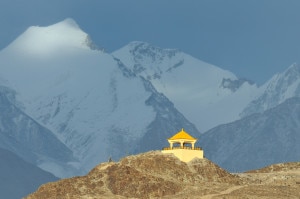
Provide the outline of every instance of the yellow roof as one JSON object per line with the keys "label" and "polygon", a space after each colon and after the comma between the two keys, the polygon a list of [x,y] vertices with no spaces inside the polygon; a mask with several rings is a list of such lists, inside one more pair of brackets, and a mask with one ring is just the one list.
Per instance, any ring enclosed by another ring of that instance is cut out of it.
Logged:
{"label": "yellow roof", "polygon": [[186,132],[185,132],[183,128],[182,129],[182,130],[167,140],[175,140],[179,139],[194,140],[198,140],[196,139],[190,135]]}

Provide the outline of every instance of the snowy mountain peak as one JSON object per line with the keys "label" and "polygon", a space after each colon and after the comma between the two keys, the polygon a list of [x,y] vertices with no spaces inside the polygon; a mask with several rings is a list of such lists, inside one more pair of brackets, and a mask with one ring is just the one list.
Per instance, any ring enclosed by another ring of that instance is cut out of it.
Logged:
{"label": "snowy mountain peak", "polygon": [[81,28],[79,26],[74,19],[70,18],[66,18],[66,19],[51,26],[56,26],[60,25],[65,26],[69,26],[70,28],[79,29]]}
{"label": "snowy mountain peak", "polygon": [[66,51],[66,49],[82,49],[91,49],[92,43],[88,34],[82,31],[77,24],[73,19],[68,18],[53,25],[48,26],[44,27],[36,26],[32,26],[30,27],[12,43],[5,50],[16,52],[23,54],[36,55],[48,55],[55,52],[61,53],[62,51]]}
{"label": "snowy mountain peak", "polygon": [[292,97],[300,97],[300,65],[295,63],[290,66],[283,72],[279,74],[274,75],[268,82],[261,87],[262,94],[260,95],[245,108],[241,116],[245,116],[250,115],[254,113],[260,112],[261,113],[282,103],[286,100]]}
{"label": "snowy mountain peak", "polygon": [[[187,119],[194,123],[201,132],[207,130],[217,124],[224,123],[237,119],[240,112],[252,99],[253,94],[257,88],[256,85],[252,85],[246,80],[239,79],[231,72],[223,70],[216,66],[206,63],[191,56],[177,49],[164,49],[156,47],[144,42],[131,42],[126,46],[114,52],[113,56],[121,61],[127,68],[131,72],[137,76],[141,76],[145,79],[151,82],[157,91],[163,94],[174,103],[175,107],[187,117]],[[225,108],[224,104],[233,104]],[[220,109],[224,115],[220,114]]]}
{"label": "snowy mountain peak", "polygon": [[295,81],[295,79],[298,79],[300,75],[300,65],[296,63],[293,63],[292,65],[288,67],[288,69],[283,73],[283,77],[284,75],[286,79],[290,79],[290,81]]}

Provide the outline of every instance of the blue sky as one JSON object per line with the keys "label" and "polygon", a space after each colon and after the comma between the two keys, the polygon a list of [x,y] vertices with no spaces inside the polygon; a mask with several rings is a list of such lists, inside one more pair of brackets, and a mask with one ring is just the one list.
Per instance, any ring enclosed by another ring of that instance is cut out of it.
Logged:
{"label": "blue sky", "polygon": [[50,0],[0,0],[0,50],[7,45],[30,26],[35,25],[46,26],[70,17],[74,19],[84,31],[88,33],[96,44],[110,52],[122,47],[131,41],[144,41],[163,48],[177,48],[199,59],[231,71],[237,75],[254,81],[260,84],[266,81],[276,73],[281,72],[294,62],[300,62],[300,13],[300,1],[296,0],[150,0]]}

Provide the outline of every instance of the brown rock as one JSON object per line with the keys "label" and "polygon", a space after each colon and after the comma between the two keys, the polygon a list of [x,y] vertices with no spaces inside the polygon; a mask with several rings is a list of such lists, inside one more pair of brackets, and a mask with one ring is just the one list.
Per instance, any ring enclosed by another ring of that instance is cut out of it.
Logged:
{"label": "brown rock", "polygon": [[[299,163],[292,163],[275,165],[251,173],[231,174],[216,165],[207,159],[195,159],[188,163],[181,162],[180,160],[171,154],[164,154],[158,151],[153,151],[137,155],[125,157],[119,162],[112,162],[100,164],[93,169],[85,176],[65,179],[43,185],[35,192],[26,197],[28,199],[64,199],[70,198],[75,199],[86,198],[88,199],[97,198],[283,198],[288,195],[291,198],[300,198],[299,190],[300,186],[298,183],[300,172]],[[285,171],[284,173],[277,171]],[[269,171],[274,173],[268,173]]]}

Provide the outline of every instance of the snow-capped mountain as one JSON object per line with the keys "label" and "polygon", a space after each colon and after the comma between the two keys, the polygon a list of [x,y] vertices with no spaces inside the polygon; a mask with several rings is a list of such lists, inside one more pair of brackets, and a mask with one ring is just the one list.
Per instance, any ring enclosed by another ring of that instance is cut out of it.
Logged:
{"label": "snow-capped mountain", "polygon": [[298,100],[292,98],[300,95],[300,65],[294,64],[281,74],[276,75],[269,81],[260,87],[248,81],[236,78],[232,73],[200,61],[178,50],[170,49],[162,49],[143,42],[133,42],[112,54],[117,57],[126,65],[131,72],[150,81],[157,90],[169,98],[180,111],[202,131],[213,128],[200,137],[200,145],[204,148],[206,156],[230,171],[243,171],[261,167],[270,164],[289,161],[299,161],[299,149],[300,135],[297,131],[299,120],[297,116]]}
{"label": "snow-capped mountain", "polygon": [[[194,136],[200,135],[198,129],[203,132],[216,126],[237,120],[247,115],[251,116],[236,122],[243,121],[243,125],[238,125],[229,129],[239,134],[234,142],[233,154],[242,146],[246,135],[251,140],[257,136],[255,128],[262,132],[272,127],[266,126],[261,131],[258,126],[273,125],[267,121],[275,116],[266,111],[274,106],[274,110],[287,99],[298,95],[299,67],[295,65],[289,68],[285,73],[278,75],[261,87],[257,86],[249,81],[237,78],[234,74],[196,59],[178,50],[170,49],[162,49],[143,42],[133,42],[111,54],[96,49],[87,33],[83,32],[72,18],[47,27],[30,27],[5,49],[0,52],[0,70],[1,102],[5,114],[0,115],[3,139],[1,147],[12,151],[21,157],[60,177],[83,174],[100,162],[106,161],[110,158],[117,159],[131,153],[137,153],[160,148],[167,145],[166,139],[183,127]],[[215,139],[230,141],[221,136],[232,138],[222,126],[209,131],[202,138],[211,147],[212,155],[220,143],[216,143]],[[242,135],[245,126],[253,124],[253,134]],[[231,167],[222,156],[215,158],[231,170]],[[20,130],[26,130],[26,140]],[[293,120],[287,114],[284,119]],[[261,115],[251,115],[261,111]],[[62,153],[58,152],[58,148],[62,148]],[[257,120],[262,115],[265,119]],[[14,128],[9,130],[8,124]],[[24,148],[20,148],[19,140]],[[13,138],[9,135],[15,132]],[[27,145],[33,145],[25,150]],[[243,162],[239,167],[243,169]]]}
{"label": "snow-capped mountain", "polygon": [[250,115],[254,113],[261,113],[282,103],[286,100],[293,97],[300,97],[300,65],[295,63],[288,67],[283,73],[274,75],[274,76],[259,89],[261,94],[256,97],[244,110],[241,114],[241,116],[245,116]]}
{"label": "snow-capped mountain", "polygon": [[217,125],[233,121],[239,119],[239,115],[249,102],[255,97],[258,89],[256,85],[244,80],[238,78],[232,73],[201,61],[175,49],[162,49],[143,42],[133,42],[114,52],[113,55],[122,61],[128,69],[136,75],[141,76],[151,82],[157,90],[165,95],[174,103],[176,108],[181,112],[203,132]]}
{"label": "snow-capped mountain", "polygon": [[[144,148],[141,140],[146,140],[145,136],[150,137],[158,132],[162,132],[167,135],[165,139],[182,127],[191,132],[198,133],[197,129],[176,110],[171,102],[164,96],[158,93],[148,80],[137,76],[126,68],[121,61],[108,54],[90,47],[91,42],[87,41],[88,35],[81,30],[73,20],[69,19],[47,27],[31,27],[10,45],[0,53],[0,76],[2,84],[15,90],[17,100],[22,106],[24,112],[54,133],[60,141],[66,145],[73,153],[80,163],[72,166],[82,171],[86,172],[100,162],[107,161],[110,157],[117,159],[128,154],[149,148],[150,144]],[[43,169],[51,171],[51,164],[38,165]],[[153,143],[152,147],[165,146],[160,143]],[[66,164],[72,165],[73,163],[66,160]],[[161,122],[159,118],[163,118],[165,122]],[[83,174],[78,172],[73,175]]]}
{"label": "snow-capped mountain", "polygon": [[300,107],[300,98],[294,97],[287,100],[279,105],[264,112],[253,114],[235,122],[219,126],[210,130],[204,134],[200,136],[199,142],[204,149],[206,157],[215,162],[219,165],[228,170],[233,172],[242,171],[263,167],[275,163],[299,161],[300,159]]}
{"label": "snow-capped mountain", "polygon": [[37,56],[48,56],[54,53],[55,55],[63,49],[67,52],[73,48],[74,49],[78,48],[83,49],[88,49],[92,48],[93,44],[89,36],[85,32],[81,31],[79,27],[76,22],[72,19],[68,18],[62,22],[46,27],[42,27],[34,26],[30,27],[21,35],[13,42],[12,42],[6,50],[17,52],[21,55],[30,56],[28,55]]}

